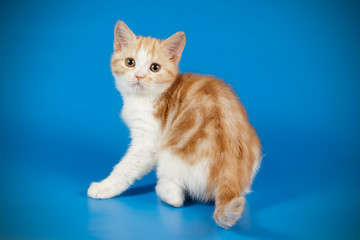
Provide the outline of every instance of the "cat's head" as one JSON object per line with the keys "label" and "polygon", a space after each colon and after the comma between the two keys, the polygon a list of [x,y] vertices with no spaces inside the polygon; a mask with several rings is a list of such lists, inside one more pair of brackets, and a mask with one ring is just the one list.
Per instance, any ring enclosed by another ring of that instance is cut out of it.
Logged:
{"label": "cat's head", "polygon": [[115,36],[114,41],[114,52],[111,61],[111,68],[116,81],[116,86],[119,91],[124,94],[158,94],[164,91],[175,79],[178,73],[178,63],[181,57],[182,52],[185,45],[185,35],[182,31],[177,33],[165,40],[161,40],[149,37],[145,37],[137,36],[128,28],[124,22],[117,21],[114,32]]}

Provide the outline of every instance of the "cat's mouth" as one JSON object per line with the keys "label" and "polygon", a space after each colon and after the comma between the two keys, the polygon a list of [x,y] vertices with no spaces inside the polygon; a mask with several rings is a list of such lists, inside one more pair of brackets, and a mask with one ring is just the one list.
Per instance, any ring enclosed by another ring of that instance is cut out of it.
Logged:
{"label": "cat's mouth", "polygon": [[136,89],[137,90],[143,90],[145,88],[143,83],[139,82],[134,82],[136,83],[132,83],[132,87]]}

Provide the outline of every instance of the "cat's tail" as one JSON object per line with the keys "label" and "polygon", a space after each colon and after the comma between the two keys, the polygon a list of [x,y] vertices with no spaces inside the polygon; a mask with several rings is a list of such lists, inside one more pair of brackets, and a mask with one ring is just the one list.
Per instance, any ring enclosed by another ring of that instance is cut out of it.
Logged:
{"label": "cat's tail", "polygon": [[[245,201],[245,197],[242,195],[245,193],[245,189],[249,186],[250,182],[250,173],[245,171],[245,166],[239,165],[240,169],[236,169],[236,167],[223,169],[218,177],[218,180],[215,189],[215,211],[213,216],[217,224],[223,228],[227,229],[235,225],[238,220],[241,216],[244,209]],[[234,174],[234,172],[238,172],[242,174]]]}
{"label": "cat's tail", "polygon": [[259,139],[253,129],[249,126],[242,126],[241,130],[248,128],[248,132],[245,130],[235,137],[231,132],[231,128],[228,132],[227,137],[219,149],[217,149],[213,163],[210,169],[209,186],[211,196],[215,198],[215,211],[213,216],[217,224],[226,229],[234,226],[241,216],[244,209],[245,201],[244,195],[250,187],[255,174],[260,164],[261,160],[260,156],[261,152]]}
{"label": "cat's tail", "polygon": [[229,202],[225,203],[219,203],[221,204],[216,203],[216,206],[215,211],[213,216],[217,224],[222,227],[226,229],[227,229],[233,226],[238,220],[241,216],[244,208],[245,202],[245,197],[243,196],[239,196],[241,197],[236,197],[230,200]]}

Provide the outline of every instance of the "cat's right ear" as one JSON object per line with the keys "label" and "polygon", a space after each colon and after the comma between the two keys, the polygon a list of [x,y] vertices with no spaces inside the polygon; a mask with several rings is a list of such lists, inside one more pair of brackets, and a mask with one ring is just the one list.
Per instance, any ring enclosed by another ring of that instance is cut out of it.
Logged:
{"label": "cat's right ear", "polygon": [[136,36],[134,34],[127,26],[124,22],[119,20],[116,24],[115,26],[114,33],[114,49],[115,51],[119,51],[121,50],[128,45],[132,40],[136,39]]}
{"label": "cat's right ear", "polygon": [[162,42],[162,44],[165,50],[165,52],[169,57],[170,60],[175,60],[173,61],[178,62],[180,60],[183,49],[184,49],[186,40],[184,32],[178,32]]}

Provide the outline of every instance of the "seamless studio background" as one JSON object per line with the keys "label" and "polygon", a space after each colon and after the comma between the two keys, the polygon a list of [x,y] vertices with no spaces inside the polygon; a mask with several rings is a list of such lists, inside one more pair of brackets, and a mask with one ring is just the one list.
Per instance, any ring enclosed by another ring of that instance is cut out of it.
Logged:
{"label": "seamless studio background", "polygon": [[[256,239],[359,239],[359,231],[359,114],[360,48],[359,3],[355,1],[316,0],[274,1],[132,1],[15,1],[0,2],[0,99],[0,239]],[[216,226],[212,218],[214,205],[190,202],[182,208],[175,209],[159,201],[154,191],[156,180],[154,172],[140,180],[122,196],[108,200],[89,199],[85,194],[90,182],[104,179],[125,152],[129,143],[128,130],[118,116],[123,102],[115,88],[109,65],[112,51],[114,23],[121,18],[136,34],[164,39],[181,30],[186,33],[187,42],[180,65],[181,72],[192,72],[215,75],[233,86],[247,110],[251,122],[255,127],[262,141],[264,155],[262,167],[256,178],[242,218],[235,227],[227,231]]]}

